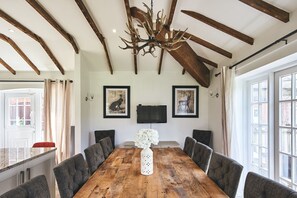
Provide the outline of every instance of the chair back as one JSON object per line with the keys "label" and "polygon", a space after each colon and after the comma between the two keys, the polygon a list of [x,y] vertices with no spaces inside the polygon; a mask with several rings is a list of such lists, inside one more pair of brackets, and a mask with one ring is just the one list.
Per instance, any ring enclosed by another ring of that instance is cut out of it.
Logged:
{"label": "chair back", "polygon": [[97,130],[94,132],[95,136],[95,142],[98,143],[99,143],[100,140],[106,137],[110,137],[112,144],[113,148],[115,148],[115,130],[111,129],[113,130]]}
{"label": "chair back", "polygon": [[89,168],[89,170],[91,174],[95,172],[99,166],[103,163],[105,159],[102,147],[101,147],[100,143],[96,143],[96,144],[90,146],[84,150],[86,158],[87,163]]}
{"label": "chair back", "polygon": [[244,198],[253,198],[255,197],[260,198],[264,198],[268,197],[271,198],[296,198],[297,196],[297,192],[277,182],[265,177],[253,172],[249,172],[246,178],[244,189]]}
{"label": "chair back", "polygon": [[40,175],[31,179],[31,180],[7,192],[0,196],[0,198],[35,198],[39,197],[46,198],[50,198],[50,194],[48,184],[46,179],[44,175]]}
{"label": "chair back", "polygon": [[80,189],[87,180],[89,176],[87,165],[81,153],[78,154],[70,158],[65,160],[59,164],[53,169],[57,183],[61,198],[70,198],[74,196],[76,192]]}
{"label": "chair back", "polygon": [[194,129],[193,132],[192,136],[196,141],[204,144],[208,146],[210,146],[210,145],[211,140],[212,132],[207,130],[200,130]]}
{"label": "chair back", "polygon": [[210,160],[212,155],[213,149],[212,149],[206,145],[203,144],[199,142],[196,142],[194,147],[193,156],[192,158],[195,163],[205,172],[207,173],[209,166]]}
{"label": "chair back", "polygon": [[196,140],[190,137],[186,137],[183,150],[188,156],[192,158],[194,148],[196,141]]}
{"label": "chair back", "polygon": [[236,195],[237,190],[243,166],[239,164],[239,163],[232,159],[222,155],[215,152],[213,152],[210,163],[208,172],[208,176],[227,194],[230,198],[234,198]]}
{"label": "chair back", "polygon": [[108,156],[112,153],[113,149],[112,143],[110,137],[106,137],[102,139],[99,142],[102,148],[104,155],[104,156],[106,160]]}
{"label": "chair back", "polygon": [[55,147],[55,143],[53,142],[38,142],[34,143],[32,147],[34,148],[43,147]]}

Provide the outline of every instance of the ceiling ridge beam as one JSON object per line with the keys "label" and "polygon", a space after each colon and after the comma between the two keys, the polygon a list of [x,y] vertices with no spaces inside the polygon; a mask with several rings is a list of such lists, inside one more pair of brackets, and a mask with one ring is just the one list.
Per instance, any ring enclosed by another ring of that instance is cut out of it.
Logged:
{"label": "ceiling ridge beam", "polygon": [[103,45],[106,56],[108,63],[111,74],[113,74],[113,70],[110,57],[108,51],[106,44],[105,39],[101,32],[99,30],[95,22],[91,16],[89,12],[84,4],[82,0],[75,0],[78,6],[83,14],[85,18],[88,22],[95,34],[102,44]]}
{"label": "ceiling ridge beam", "polygon": [[[136,46],[137,44],[135,43],[135,39],[132,35],[134,34],[131,32],[131,39],[133,46],[133,54],[134,66],[134,70],[135,74],[138,74],[137,55]],[[128,21],[128,24],[131,28],[132,24],[132,21],[131,10],[129,2],[129,0],[124,0],[125,8]]]}
{"label": "ceiling ridge beam", "polygon": [[47,21],[69,42],[72,46],[77,54],[79,53],[79,49],[73,37],[62,28],[58,23],[36,0],[26,0],[31,6],[32,7]]}
{"label": "ceiling ridge beam", "polygon": [[51,59],[55,64],[56,66],[63,75],[65,74],[65,72],[63,68],[50,49],[47,45],[42,38],[33,32],[16,20],[0,9],[0,16],[9,23],[11,24],[33,39],[39,43]]}
{"label": "ceiling ridge beam", "polygon": [[231,58],[232,58],[232,53],[229,52],[217,46],[194,35],[187,32],[185,32],[184,36],[197,43],[204,46],[205,47],[214,51],[226,57]]}
{"label": "ceiling ridge beam", "polygon": [[182,10],[180,11],[200,21],[209,25],[234,37],[238,39],[251,45],[253,45],[254,41],[254,39],[238,31],[223,24],[216,21],[201,14],[193,11],[186,10]]}
{"label": "ceiling ridge beam", "polygon": [[26,55],[18,46],[14,41],[5,35],[1,33],[0,34],[0,39],[1,39],[6,42],[10,44],[15,50],[29,65],[38,75],[40,75],[40,71],[39,70]]}
{"label": "ceiling ridge beam", "polygon": [[253,8],[258,10],[279,20],[285,23],[289,22],[289,13],[283,10],[268,3],[264,1],[260,0],[238,0],[248,5]]}
{"label": "ceiling ridge beam", "polygon": [[[167,24],[168,26],[169,27],[170,27],[172,22],[175,11],[176,6],[177,2],[177,0],[172,0],[171,7],[170,6],[170,11]],[[164,49],[161,49],[160,61],[159,62],[158,74],[161,74],[161,70],[162,66],[164,53]]]}
{"label": "ceiling ridge beam", "polygon": [[16,71],[8,64],[1,58],[0,59],[0,64],[1,64],[9,71],[14,75],[16,75]]}

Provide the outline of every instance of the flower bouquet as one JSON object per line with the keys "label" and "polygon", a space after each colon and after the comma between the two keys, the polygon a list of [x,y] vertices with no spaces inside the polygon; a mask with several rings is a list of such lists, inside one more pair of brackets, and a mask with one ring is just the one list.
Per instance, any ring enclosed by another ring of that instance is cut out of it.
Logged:
{"label": "flower bouquet", "polygon": [[135,146],[145,149],[148,148],[153,144],[157,145],[159,141],[159,136],[157,131],[153,129],[141,129],[136,133]]}

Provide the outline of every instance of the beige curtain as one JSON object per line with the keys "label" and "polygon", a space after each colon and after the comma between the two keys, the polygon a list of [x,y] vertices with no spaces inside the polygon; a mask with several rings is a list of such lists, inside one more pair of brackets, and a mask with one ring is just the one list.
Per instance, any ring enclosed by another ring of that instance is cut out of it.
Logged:
{"label": "beige curtain", "polygon": [[228,66],[221,68],[221,83],[222,111],[222,119],[223,147],[223,151],[224,155],[229,156],[231,155],[231,140],[233,128],[233,89],[235,73],[235,68],[231,69],[230,70]]}
{"label": "beige curtain", "polygon": [[46,79],[44,85],[44,104],[45,126],[45,141],[52,141],[56,143],[57,150],[56,154],[58,163],[70,157],[70,152],[72,145],[71,146],[70,125],[70,106],[71,101],[70,99],[71,95],[72,85],[69,80],[62,80],[64,81],[57,80],[53,82],[49,79]]}

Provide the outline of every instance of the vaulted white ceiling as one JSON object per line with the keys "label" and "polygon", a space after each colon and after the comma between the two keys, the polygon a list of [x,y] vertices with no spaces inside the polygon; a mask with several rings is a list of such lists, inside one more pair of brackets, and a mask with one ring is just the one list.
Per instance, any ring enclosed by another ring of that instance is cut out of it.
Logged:
{"label": "vaulted white ceiling", "polygon": [[[237,62],[297,28],[297,0],[266,0],[264,1],[290,13],[290,21],[285,23],[259,11],[237,0],[178,0],[172,24],[172,28],[184,30],[188,27],[188,32],[232,53],[232,60],[191,41],[187,41],[197,54],[219,64],[218,66],[231,65]],[[131,50],[122,50],[117,46],[124,46],[119,37],[130,38],[125,34],[127,18],[125,9],[124,0],[83,0],[85,4],[103,35],[105,39],[114,71],[129,71],[134,72],[133,56]],[[101,71],[108,71],[109,69],[104,50],[102,45],[87,22],[74,0],[37,0],[65,30],[74,37],[80,51],[84,51],[84,55],[92,68]],[[25,26],[43,39],[66,71],[70,71],[74,69],[75,52],[70,43],[24,0],[0,0],[0,9]],[[41,71],[58,71],[57,67],[37,42],[0,17],[0,32],[14,40],[15,42]],[[202,14],[254,38],[254,45],[250,45],[239,40],[193,18],[181,12],[181,10],[191,10]],[[0,57],[17,71],[33,71],[30,67],[15,51],[8,43],[0,40]],[[138,71],[153,70],[157,72],[160,54],[160,49],[156,53],[158,59],[148,55],[144,56],[138,55]],[[162,71],[178,69],[182,72],[182,67],[166,52],[163,61]],[[164,9],[168,14],[172,0],[154,0],[154,12]],[[142,1],[150,6],[150,0],[130,0],[130,5],[143,9]],[[4,67],[0,66],[0,71],[6,71]],[[8,30],[14,30],[13,34]]]}

